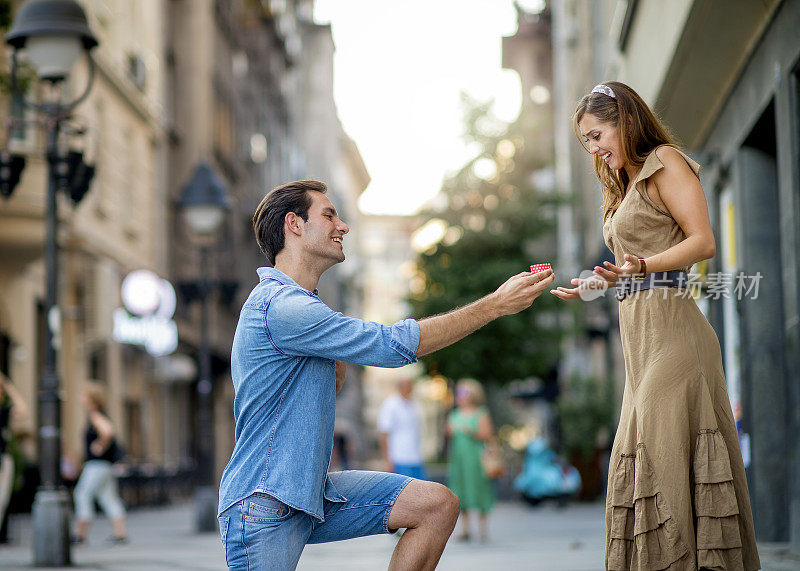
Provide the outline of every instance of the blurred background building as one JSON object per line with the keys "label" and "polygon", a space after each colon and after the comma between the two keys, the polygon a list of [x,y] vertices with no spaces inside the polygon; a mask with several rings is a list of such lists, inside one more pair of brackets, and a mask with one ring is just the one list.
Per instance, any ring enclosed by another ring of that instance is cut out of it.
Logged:
{"label": "blurred background building", "polygon": [[[152,374],[152,360],[144,350],[113,341],[113,311],[121,306],[120,292],[121,280],[132,269],[149,269],[162,276],[167,273],[167,227],[163,216],[166,193],[164,162],[165,132],[162,93],[164,82],[160,64],[164,48],[165,3],[132,4],[119,2],[113,11],[104,3],[96,3],[89,22],[104,47],[96,53],[97,77],[91,96],[76,112],[70,143],[82,149],[88,162],[98,165],[93,184],[84,201],[73,207],[62,204],[59,241],[61,250],[59,365],[63,398],[63,438],[66,449],[81,449],[83,418],[78,396],[83,379],[97,379],[108,385],[109,413],[134,459],[164,458],[161,398]],[[36,412],[37,384],[42,372],[44,336],[44,219],[47,182],[42,128],[34,124],[17,124],[3,133],[3,146],[27,157],[22,179],[12,196],[0,204],[0,338],[0,367],[19,388]],[[86,84],[87,66],[81,61],[73,73],[71,91],[78,92]],[[6,114],[32,120],[33,113],[23,112],[4,95]],[[25,453],[34,458],[35,437],[23,442]]]}
{"label": "blurred background building", "polygon": [[[180,474],[184,492],[199,450],[197,368],[200,339],[200,245],[209,249],[209,330],[213,382],[214,470],[219,477],[233,447],[232,388],[229,369],[230,349],[239,307],[257,281],[256,268],[265,264],[252,237],[252,212],[267,190],[290,179],[317,178],[328,182],[330,196],[345,220],[355,222],[347,241],[348,261],[327,274],[319,286],[322,298],[335,309],[357,314],[361,312],[360,260],[356,201],[370,179],[355,143],[343,131],[332,99],[333,44],[329,28],[312,22],[313,1],[201,0],[187,4],[170,0],[81,2],[101,46],[95,53],[98,79],[87,101],[77,109],[74,122],[85,134],[70,138],[97,167],[87,198],[74,207],[62,203],[60,304],[62,316],[59,371],[62,381],[64,450],[80,453],[84,420],[78,397],[82,380],[96,379],[108,386],[108,411],[128,452],[128,469],[121,482],[128,503],[163,501]],[[27,168],[11,197],[0,202],[0,369],[10,377],[35,412],[43,342],[45,166],[42,130],[33,124],[3,132],[2,147],[27,155]],[[153,356],[143,346],[119,342],[114,335],[114,311],[122,307],[120,288],[127,273],[144,268],[169,281],[177,292],[177,349],[169,355]],[[207,166],[224,188],[232,206],[212,242],[197,240],[181,219],[177,202],[199,165]],[[361,369],[351,366],[336,419],[361,451]],[[85,85],[87,67],[81,62],[73,73],[73,92]],[[35,458],[36,438],[23,440],[27,458]],[[5,92],[2,104],[7,114],[21,116]],[[10,13],[22,2],[7,2]],[[27,433],[34,435],[35,417]]]}

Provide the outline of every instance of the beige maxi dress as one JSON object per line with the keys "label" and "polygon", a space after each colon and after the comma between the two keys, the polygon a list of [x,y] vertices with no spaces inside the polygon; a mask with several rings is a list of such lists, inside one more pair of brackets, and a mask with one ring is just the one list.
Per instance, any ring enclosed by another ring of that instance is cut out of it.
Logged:
{"label": "beige maxi dress", "polygon": [[[743,463],[726,387],[719,343],[715,333],[691,296],[676,288],[661,288],[634,293],[619,303],[619,319],[626,371],[626,380],[620,418],[610,460],[606,509],[606,570],[755,570],[760,568]],[[646,180],[664,166],[652,151],[615,214],[606,220],[603,231],[606,243],[615,255],[617,265],[624,264],[624,253],[647,257],[662,252],[683,240],[686,236],[670,214],[647,195]],[[700,165],[681,153],[697,175]]]}

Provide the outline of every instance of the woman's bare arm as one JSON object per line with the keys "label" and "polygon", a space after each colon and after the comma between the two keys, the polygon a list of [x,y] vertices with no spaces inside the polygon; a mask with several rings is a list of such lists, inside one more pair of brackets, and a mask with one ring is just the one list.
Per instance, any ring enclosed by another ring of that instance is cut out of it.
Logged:
{"label": "woman's bare arm", "polygon": [[479,420],[478,428],[475,434],[476,438],[485,442],[491,439],[493,433],[493,429],[492,425],[491,420],[488,413],[482,415]]}
{"label": "woman's bare arm", "polygon": [[11,414],[15,419],[19,419],[27,417],[30,413],[29,408],[20,394],[11,382],[4,378],[0,378],[0,383],[2,383],[3,388],[8,395],[12,403]]}

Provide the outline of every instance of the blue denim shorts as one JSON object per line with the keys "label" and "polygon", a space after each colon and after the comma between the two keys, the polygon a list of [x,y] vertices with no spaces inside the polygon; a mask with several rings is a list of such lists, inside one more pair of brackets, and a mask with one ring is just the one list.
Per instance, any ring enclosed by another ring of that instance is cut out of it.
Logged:
{"label": "blue denim shorts", "polygon": [[427,480],[425,468],[423,464],[394,464],[394,472],[402,475],[421,480]]}
{"label": "blue denim shorts", "polygon": [[391,532],[388,528],[388,519],[395,500],[412,478],[396,474],[365,471],[330,472],[330,477],[337,490],[348,500],[344,502],[324,501],[324,521],[320,522],[308,514],[294,509],[266,494],[256,493],[238,502],[223,512],[219,518],[221,535],[229,570],[256,570],[265,569],[278,571],[295,569],[303,549],[307,543],[323,543]]}

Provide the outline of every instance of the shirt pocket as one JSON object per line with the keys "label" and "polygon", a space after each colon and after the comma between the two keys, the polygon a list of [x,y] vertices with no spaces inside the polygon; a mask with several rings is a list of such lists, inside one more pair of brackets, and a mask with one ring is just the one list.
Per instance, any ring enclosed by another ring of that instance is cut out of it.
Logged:
{"label": "shirt pocket", "polygon": [[246,521],[256,523],[271,523],[283,521],[290,518],[296,511],[273,497],[266,494],[256,493],[247,498],[246,503]]}

